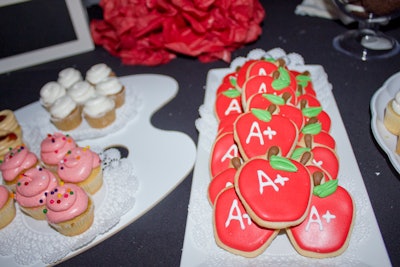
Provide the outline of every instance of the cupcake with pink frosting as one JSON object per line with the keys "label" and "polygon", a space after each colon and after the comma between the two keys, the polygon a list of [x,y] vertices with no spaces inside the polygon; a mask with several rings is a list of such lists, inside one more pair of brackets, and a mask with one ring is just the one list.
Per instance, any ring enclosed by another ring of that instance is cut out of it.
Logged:
{"label": "cupcake with pink frosting", "polygon": [[5,227],[12,222],[12,221],[15,217],[16,213],[16,210],[14,202],[13,193],[9,191],[9,190],[6,186],[2,185],[0,185],[0,229],[4,228]]}
{"label": "cupcake with pink frosting", "polygon": [[21,175],[16,185],[16,192],[15,194],[16,200],[19,205],[21,210],[26,214],[38,220],[44,220],[47,218],[43,212],[44,207],[45,209],[46,198],[50,191],[54,189],[58,184],[57,178],[55,176],[52,172],[40,166],[37,166],[28,170]]}
{"label": "cupcake with pink frosting", "polygon": [[94,205],[91,199],[82,188],[74,184],[65,183],[67,184],[60,185],[54,188],[46,198],[46,207],[43,212],[45,213],[49,225],[60,233],[66,236],[74,236],[82,233],[89,229],[93,222],[94,218]]}
{"label": "cupcake with pink frosting", "polygon": [[15,192],[15,185],[20,175],[25,171],[37,165],[38,160],[36,155],[29,150],[26,146],[20,145],[11,150],[4,156],[4,160],[0,162],[0,171],[1,171],[4,183],[8,186]]}
{"label": "cupcake with pink frosting", "polygon": [[68,183],[72,183],[77,185],[81,187],[87,192],[92,195],[96,193],[101,187],[103,183],[103,174],[101,166],[101,160],[98,154],[94,152],[88,147],[76,147],[64,156],[63,160],[59,162],[57,172],[58,176],[63,182]]}
{"label": "cupcake with pink frosting", "polygon": [[64,157],[68,152],[77,146],[75,141],[70,135],[65,135],[61,132],[57,132],[53,134],[48,134],[46,138],[42,140],[40,147],[40,154],[41,160],[45,166],[47,168],[51,171],[57,173],[58,164]]}

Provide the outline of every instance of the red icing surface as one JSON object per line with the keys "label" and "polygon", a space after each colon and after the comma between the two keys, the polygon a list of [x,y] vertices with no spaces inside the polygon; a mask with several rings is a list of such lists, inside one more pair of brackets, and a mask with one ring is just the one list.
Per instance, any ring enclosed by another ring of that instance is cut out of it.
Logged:
{"label": "red icing surface", "polygon": [[354,208],[352,198],[345,189],[339,186],[334,194],[323,198],[313,196],[311,202],[312,207],[306,218],[300,225],[293,227],[289,230],[293,236],[294,240],[293,240],[301,250],[309,251],[323,254],[336,252],[344,246],[349,235],[354,216]]}
{"label": "red icing surface", "polygon": [[208,189],[208,196],[211,203],[214,204],[216,198],[219,193],[224,189],[229,186],[233,186],[234,182],[234,177],[236,173],[236,169],[234,168],[229,168],[225,170],[216,175],[209,184]]}
{"label": "red icing surface", "polygon": [[[222,246],[242,252],[249,253],[264,247],[269,239],[273,239],[277,235],[278,231],[276,231],[260,227],[250,219],[239,199],[233,187],[230,187],[223,191],[217,198],[214,209],[214,220],[215,234],[217,238]],[[258,252],[259,255],[265,248]]]}
{"label": "red icing surface", "polygon": [[256,94],[269,93],[273,92],[274,91],[271,84],[273,82],[273,78],[270,76],[264,76],[266,75],[261,76],[257,75],[247,79],[243,86],[242,91],[242,99],[243,103],[247,103],[250,97]]}
{"label": "red icing surface", "polygon": [[214,177],[219,173],[225,169],[229,168],[230,164],[232,158],[239,156],[239,151],[237,146],[234,141],[233,135],[232,131],[219,136],[216,140],[212,148],[210,164],[211,176]]}
{"label": "red icing surface", "polygon": [[331,149],[327,147],[321,146],[317,146],[311,149],[311,151],[313,155],[313,164],[317,165],[318,166],[328,172],[332,178],[332,179],[336,179],[339,171],[339,161],[337,156],[335,152]]}
{"label": "red icing surface", "polygon": [[247,210],[254,220],[253,214],[263,221],[258,224],[267,227],[275,227],[270,223],[276,223],[281,222],[286,224],[282,227],[293,225],[293,222],[300,220],[304,216],[308,209],[313,186],[310,174],[306,168],[298,162],[290,160],[298,169],[294,172],[290,172],[282,170],[276,170],[272,168],[268,160],[260,158],[254,158],[244,163],[235,178],[235,187],[240,192],[239,196]]}
{"label": "red icing surface", "polygon": [[227,96],[223,92],[219,94],[218,93],[217,98],[215,104],[215,109],[216,115],[218,120],[222,120],[226,117],[243,113],[243,110],[241,100],[241,95],[232,98]]}
{"label": "red icing surface", "polygon": [[239,116],[234,125],[235,140],[239,144],[241,149],[240,152],[244,159],[248,159],[256,156],[265,155],[271,146],[279,146],[282,154],[284,156],[288,155],[296,144],[298,139],[298,130],[292,121],[282,116],[276,115],[272,115],[272,119],[268,122],[262,121],[250,112],[248,112]]}

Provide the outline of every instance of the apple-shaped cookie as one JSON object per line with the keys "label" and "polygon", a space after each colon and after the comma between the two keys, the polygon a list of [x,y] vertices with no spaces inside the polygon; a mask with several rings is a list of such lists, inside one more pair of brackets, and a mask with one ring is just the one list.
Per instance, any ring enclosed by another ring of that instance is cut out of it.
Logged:
{"label": "apple-shaped cookie", "polygon": [[236,169],[233,167],[226,169],[215,176],[211,181],[208,186],[208,198],[211,205],[214,205],[216,197],[221,191],[227,187],[232,186],[233,186],[234,182],[234,177],[236,173]]}
{"label": "apple-shaped cookie", "polygon": [[241,114],[236,120],[234,126],[234,138],[239,147],[240,152],[244,160],[246,160],[255,156],[266,155],[267,151],[273,146],[278,146],[283,156],[289,155],[296,144],[298,139],[298,130],[294,123],[289,119],[280,115],[272,115],[268,110],[252,109],[251,111]]}
{"label": "apple-shaped cookie", "polygon": [[240,157],[239,149],[234,141],[233,132],[228,132],[219,136],[218,136],[214,143],[211,151],[210,160],[210,173],[212,178],[216,176],[217,174],[230,167],[231,167],[231,160],[236,157]]}
{"label": "apple-shaped cookie", "polygon": [[302,255],[309,257],[323,258],[336,256],[341,254],[348,246],[355,216],[355,207],[351,195],[342,187],[337,185],[338,180],[332,180],[314,187],[314,193],[311,202],[311,208],[306,218],[301,224],[287,229],[287,233],[295,249]]}
{"label": "apple-shaped cookie", "polygon": [[299,224],[305,219],[309,207],[313,185],[312,179],[308,170],[300,163],[292,159],[281,157],[273,154],[268,161],[265,157],[256,157],[244,162],[235,175],[235,189],[247,212],[255,222],[261,226],[274,229],[280,229]]}
{"label": "apple-shaped cookie", "polygon": [[236,89],[236,85],[237,73],[236,71],[234,72],[232,72],[225,75],[221,83],[218,87],[216,92],[216,96],[217,95],[227,90],[234,89]]}
{"label": "apple-shaped cookie", "polygon": [[328,132],[330,131],[331,124],[331,120],[329,115],[322,109],[323,108],[319,106],[317,107],[303,107],[302,110],[303,115],[305,118],[306,124],[318,122],[321,124],[321,130]]}
{"label": "apple-shaped cookie", "polygon": [[243,113],[243,110],[241,100],[241,94],[238,90],[234,89],[232,89],[224,91],[217,95],[215,105],[215,113],[218,120],[219,121],[223,120],[226,117]]}
{"label": "apple-shaped cookie", "polygon": [[252,221],[240,201],[233,187],[232,186],[223,190],[217,197],[215,203],[213,212],[214,234],[217,244],[221,247],[235,254],[247,257],[255,257],[261,254],[266,249],[276,236],[280,230],[273,230],[261,227]]}

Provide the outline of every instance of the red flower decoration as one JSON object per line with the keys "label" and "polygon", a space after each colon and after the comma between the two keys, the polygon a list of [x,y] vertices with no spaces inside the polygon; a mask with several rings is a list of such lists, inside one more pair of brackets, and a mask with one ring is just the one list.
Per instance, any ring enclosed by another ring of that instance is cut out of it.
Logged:
{"label": "red flower decoration", "polygon": [[152,66],[166,63],[180,54],[196,57],[203,62],[218,60],[230,62],[232,51],[256,40],[261,33],[260,25],[266,13],[258,0],[146,0],[101,0],[100,5],[103,10],[103,20],[92,20],[90,24],[91,34],[96,45],[101,45],[113,55],[121,58],[123,63],[130,65],[148,65]]}

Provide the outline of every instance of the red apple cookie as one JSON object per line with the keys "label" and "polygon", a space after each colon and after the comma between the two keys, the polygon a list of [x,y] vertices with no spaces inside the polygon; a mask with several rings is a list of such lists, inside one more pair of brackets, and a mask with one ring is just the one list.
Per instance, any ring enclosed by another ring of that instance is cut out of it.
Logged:
{"label": "red apple cookie", "polygon": [[262,157],[256,157],[246,162],[239,168],[235,177],[235,189],[247,212],[256,223],[263,227],[275,229],[281,229],[301,223],[307,214],[309,207],[313,185],[309,171],[300,163],[294,160],[274,155],[268,160]]}
{"label": "red apple cookie", "polygon": [[231,160],[236,157],[240,157],[239,150],[234,140],[233,134],[232,132],[228,132],[220,135],[215,141],[212,148],[210,162],[210,167],[211,177],[215,177],[219,173],[228,168],[231,167]]}
{"label": "red apple cookie", "polygon": [[298,140],[298,130],[294,123],[288,118],[278,115],[272,115],[269,111],[257,109],[252,109],[251,111],[244,113],[237,118],[234,125],[234,138],[239,147],[240,152],[244,160],[257,156],[265,155],[272,146],[278,146],[283,156],[290,155]]}
{"label": "red apple cookie", "polygon": [[311,208],[306,218],[301,224],[287,229],[287,233],[294,247],[300,254],[308,257],[323,258],[336,256],[341,254],[348,246],[355,216],[355,207],[351,195],[342,187],[337,185],[337,180],[333,180],[320,185],[315,186],[313,196],[311,200]]}
{"label": "red apple cookie", "polygon": [[241,94],[238,90],[234,89],[230,89],[230,90],[223,91],[222,93],[218,94],[216,99],[215,106],[215,113],[218,120],[219,121],[220,121],[229,116],[236,115],[243,113],[243,110],[241,100]]}
{"label": "red apple cookie", "polygon": [[246,257],[255,257],[261,254],[266,249],[276,236],[280,230],[273,230],[261,227],[254,223],[246,212],[233,187],[228,187],[221,192],[217,197],[215,203],[213,216],[214,230],[214,234],[217,244],[224,249],[238,255]]}

